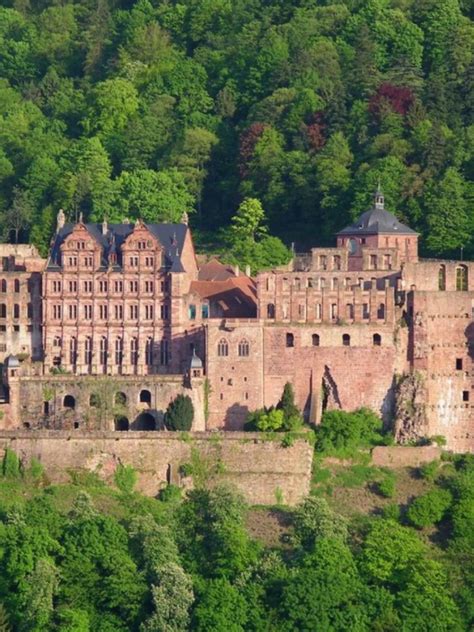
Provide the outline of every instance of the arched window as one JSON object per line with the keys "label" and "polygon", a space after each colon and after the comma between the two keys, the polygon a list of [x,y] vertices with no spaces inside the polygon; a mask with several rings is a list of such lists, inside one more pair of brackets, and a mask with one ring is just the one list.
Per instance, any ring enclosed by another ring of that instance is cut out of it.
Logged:
{"label": "arched window", "polygon": [[219,358],[220,357],[224,357],[228,356],[228,344],[226,340],[225,339],[221,339],[218,344],[218,348],[217,349]]}
{"label": "arched window", "polygon": [[377,313],[377,319],[381,319],[381,320],[385,318],[385,304],[381,303],[378,308]]}
{"label": "arched window", "polygon": [[6,304],[2,304],[4,303],[0,304],[0,318],[6,318]]}
{"label": "arched window", "polygon": [[461,265],[456,268],[456,291],[468,291],[468,269],[466,265]]}
{"label": "arched window", "polygon": [[138,363],[138,339],[135,337],[133,337],[130,342],[130,361],[131,365],[136,366]]}
{"label": "arched window", "polygon": [[350,346],[350,335],[348,334],[343,334],[342,339],[343,346]]}
{"label": "arched window", "polygon": [[93,349],[92,338],[88,336],[88,337],[85,338],[85,344],[84,351],[85,349],[84,358],[84,362],[87,366],[88,365],[92,364],[92,357]]}
{"label": "arched window", "polygon": [[267,305],[267,318],[272,319],[276,318],[275,317],[275,305],[272,303],[268,304]]}
{"label": "arched window", "polygon": [[67,409],[74,410],[75,408],[75,398],[71,395],[66,395],[64,398],[63,403],[63,407]]}
{"label": "arched window", "polygon": [[125,393],[121,392],[117,392],[115,395],[114,402],[115,400],[115,405],[120,406],[125,406],[127,402],[127,398]]}
{"label": "arched window", "polygon": [[247,340],[244,339],[239,342],[238,349],[238,355],[241,357],[248,357],[250,348],[249,343]]}
{"label": "arched window", "polygon": [[143,403],[151,404],[151,393],[148,389],[143,389],[140,391],[139,400],[142,404]]}
{"label": "arched window", "polygon": [[117,337],[115,341],[115,364],[119,366],[121,366],[123,362],[123,340],[121,337]]}
{"label": "arched window", "polygon": [[16,319],[20,318],[20,305],[18,304],[14,304],[13,315],[14,318]]}
{"label": "arched window", "polygon": [[377,334],[377,333],[373,335],[373,345],[376,346],[381,346],[381,338],[380,334]]}
{"label": "arched window", "polygon": [[153,365],[153,339],[149,336],[146,341],[145,348],[145,359],[146,363],[149,367]]}
{"label": "arched window", "polygon": [[61,337],[57,336],[56,335],[53,339],[53,347],[61,347],[62,345],[62,341]]}
{"label": "arched window", "polygon": [[347,304],[346,307],[346,316],[349,320],[353,320],[354,318],[354,305],[352,304]]}
{"label": "arched window", "polygon": [[291,333],[287,333],[286,336],[286,347],[294,347],[294,335]]}
{"label": "arched window", "polygon": [[0,282],[0,292],[2,293],[6,293],[7,291],[7,281],[4,279],[3,278]]}
{"label": "arched window", "polygon": [[128,417],[120,416],[116,416],[115,419],[115,430],[118,431],[128,431],[129,429],[129,422],[127,418]]}
{"label": "arched window", "polygon": [[312,334],[312,345],[315,346],[320,346],[320,336],[317,334]]}
{"label": "arched window", "polygon": [[438,273],[438,289],[442,291],[446,291],[446,266],[444,265],[440,265]]}
{"label": "arched window", "polygon": [[76,365],[77,361],[77,338],[73,337],[71,337],[69,343],[69,360],[71,365]]}
{"label": "arched window", "polygon": [[15,279],[14,282],[14,291],[15,293],[19,293],[20,291],[20,283],[19,279]]}

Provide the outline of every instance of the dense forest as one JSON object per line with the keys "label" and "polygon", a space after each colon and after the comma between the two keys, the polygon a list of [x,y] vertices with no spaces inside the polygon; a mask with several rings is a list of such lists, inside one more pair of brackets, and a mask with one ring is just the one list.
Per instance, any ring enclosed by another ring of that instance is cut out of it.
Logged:
{"label": "dense forest", "polygon": [[147,221],[178,220],[187,211],[199,245],[212,250],[225,245],[232,219],[244,198],[260,201],[267,233],[301,249],[311,245],[332,243],[332,234],[369,206],[374,187],[380,180],[388,208],[422,234],[422,248],[426,255],[474,255],[474,118],[474,3],[470,0],[141,0],[4,0],[0,9],[0,208],[5,239],[31,240],[46,252],[59,208],[63,206],[69,219],[110,220],[141,217]]}
{"label": "dense forest", "polygon": [[[246,507],[240,495],[211,475],[212,466],[196,454],[193,459],[195,489],[183,496],[179,488],[170,486],[163,490],[160,499],[147,498],[134,491],[136,473],[128,465],[117,468],[114,486],[107,486],[93,473],[70,472],[70,484],[52,485],[36,460],[23,470],[14,452],[7,451],[0,470],[0,632],[11,632],[215,632],[459,632],[472,629],[474,622],[474,546],[472,524],[474,512],[474,457],[446,457],[411,472],[385,471],[357,461],[331,472],[316,459],[312,495],[292,510],[278,503],[274,508]],[[365,511],[361,499],[369,495],[386,498],[376,511]],[[336,502],[341,491],[346,501]]]}

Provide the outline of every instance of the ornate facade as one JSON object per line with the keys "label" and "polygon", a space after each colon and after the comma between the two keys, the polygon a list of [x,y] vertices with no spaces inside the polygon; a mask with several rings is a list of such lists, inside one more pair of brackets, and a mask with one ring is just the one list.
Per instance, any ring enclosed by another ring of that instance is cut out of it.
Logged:
{"label": "ornate facade", "polygon": [[[418,259],[418,235],[384,208],[383,193],[376,191],[373,207],[337,235],[336,248],[314,248],[310,253],[295,255],[289,266],[260,273],[255,279],[213,260],[198,267],[188,224],[66,224],[60,212],[57,232],[42,274],[42,341],[31,346],[31,361],[18,362],[18,350],[11,346],[4,374],[4,426],[138,429],[160,428],[167,404],[179,392],[190,393],[195,405],[197,430],[219,428],[240,429],[249,410],[276,404],[287,380],[294,384],[298,404],[309,421],[317,424],[324,409],[367,406],[379,411],[387,423],[394,423],[399,440],[444,434],[451,450],[474,450],[474,263]],[[90,419],[97,389],[110,394],[111,407]]]}

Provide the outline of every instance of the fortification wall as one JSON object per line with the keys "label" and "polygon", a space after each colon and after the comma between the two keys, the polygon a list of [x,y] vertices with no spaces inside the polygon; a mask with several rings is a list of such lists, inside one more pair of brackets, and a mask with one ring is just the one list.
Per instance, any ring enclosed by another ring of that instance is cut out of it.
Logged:
{"label": "fortification wall", "polygon": [[83,469],[96,472],[106,480],[111,480],[118,463],[132,465],[139,473],[137,488],[146,495],[154,496],[169,482],[186,486],[191,482],[181,478],[179,470],[181,465],[190,462],[192,449],[196,448],[202,457],[213,463],[221,462],[224,467],[217,479],[232,483],[240,490],[250,504],[274,504],[281,493],[284,504],[293,505],[302,500],[309,492],[313,449],[306,441],[298,440],[290,447],[282,447],[278,441],[264,441],[255,433],[192,433],[184,436],[180,433],[155,432],[78,434],[61,431],[0,432],[0,459],[6,447],[15,451],[26,465],[34,457],[41,461],[50,480],[57,483],[69,480],[68,469]]}

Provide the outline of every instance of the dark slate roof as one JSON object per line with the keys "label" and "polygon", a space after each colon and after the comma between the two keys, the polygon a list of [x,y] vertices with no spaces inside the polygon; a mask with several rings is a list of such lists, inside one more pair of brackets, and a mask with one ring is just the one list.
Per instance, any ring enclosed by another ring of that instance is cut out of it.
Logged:
{"label": "dark slate roof", "polygon": [[363,213],[356,222],[337,233],[337,235],[352,235],[359,234],[363,235],[384,234],[417,234],[414,230],[403,224],[390,212],[381,208],[372,207],[371,209]]}
{"label": "dark slate roof", "polygon": [[[159,223],[161,224],[144,224],[158,240],[165,250],[166,266],[173,272],[184,272],[181,260],[181,256],[188,226],[184,224]],[[90,234],[102,247],[102,265],[107,268],[110,254],[116,252],[118,265],[121,266],[121,246],[134,229],[134,223],[122,224],[108,224],[108,229],[105,236],[102,231],[102,224],[89,224],[84,224]],[[64,225],[54,236],[47,269],[54,269],[59,266],[60,254],[60,247],[63,242],[73,231],[75,224],[70,223]]]}

